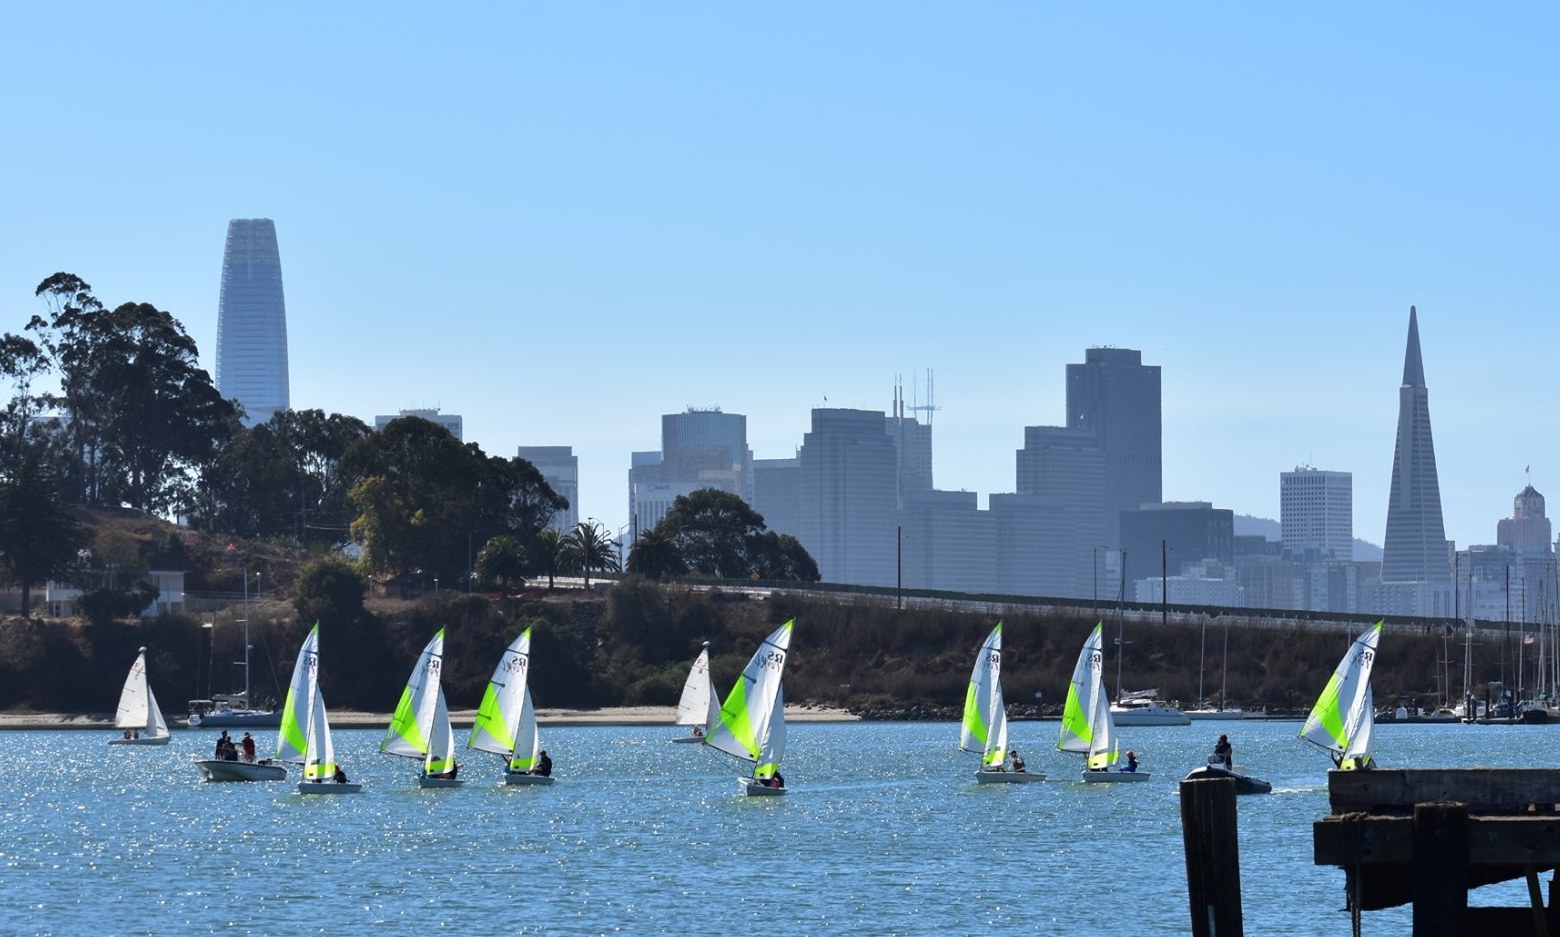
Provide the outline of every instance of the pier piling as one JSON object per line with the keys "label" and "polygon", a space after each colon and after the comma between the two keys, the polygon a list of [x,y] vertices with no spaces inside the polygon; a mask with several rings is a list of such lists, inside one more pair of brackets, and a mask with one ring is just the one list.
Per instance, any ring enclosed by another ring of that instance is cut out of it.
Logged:
{"label": "pier piling", "polygon": [[1236,782],[1228,778],[1180,781],[1179,792],[1193,937],[1243,937],[1243,928],[1237,835]]}

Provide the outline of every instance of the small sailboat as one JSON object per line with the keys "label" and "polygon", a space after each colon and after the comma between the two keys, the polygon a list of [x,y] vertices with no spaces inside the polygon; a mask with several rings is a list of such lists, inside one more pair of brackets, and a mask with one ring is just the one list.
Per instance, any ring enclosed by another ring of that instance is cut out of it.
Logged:
{"label": "small sailboat", "polygon": [[423,649],[410,675],[380,749],[384,753],[418,760],[423,765],[416,782],[420,788],[448,788],[461,786],[464,782],[455,777],[458,769],[454,756],[454,738],[449,714],[441,683],[444,631],[442,627]]}
{"label": "small sailboat", "polygon": [[492,676],[476,715],[467,747],[504,756],[506,766],[504,781],[505,785],[552,785],[555,779],[551,775],[551,761],[541,749],[535,713],[527,684],[531,635],[531,628],[526,628],[505,650]]}
{"label": "small sailboat", "polygon": [[1370,678],[1377,646],[1384,622],[1378,621],[1355,640],[1336,668],[1311,711],[1300,733],[1302,739],[1331,751],[1335,765],[1343,771],[1374,767],[1373,730],[1374,726],[1373,693]]}
{"label": "small sailboat", "polygon": [[981,763],[975,774],[978,783],[1021,783],[1045,780],[1045,774],[1038,772],[1005,770],[1005,762],[1008,756],[1008,728],[1000,677],[1002,623],[998,622],[982,646],[974,666],[967,691],[960,736],[960,750],[981,754]]}
{"label": "small sailboat", "polygon": [[115,727],[122,731],[122,737],[108,740],[110,745],[166,745],[172,740],[168,727],[147,680],[146,665],[146,647],[141,647],[124,684],[116,713]]}
{"label": "small sailboat", "polygon": [[772,796],[785,794],[787,790],[778,768],[784,754],[786,735],[784,713],[783,673],[795,619],[786,622],[764,639],[736,682],[703,738],[703,743],[754,765],[752,776],[738,778],[739,789],[746,796]]}
{"label": "small sailboat", "polygon": [[320,794],[359,793],[362,783],[350,782],[335,760],[333,743],[326,710],[318,679],[319,659],[318,643],[319,627],[317,622],[301,646],[287,693],[279,735],[277,760],[302,764],[303,776],[298,785],[299,793]]}
{"label": "small sailboat", "polygon": [[1136,770],[1136,762],[1129,751],[1128,767],[1112,771],[1120,759],[1111,708],[1103,685],[1103,625],[1097,624],[1084,643],[1074,669],[1063,711],[1058,750],[1083,754],[1086,758],[1081,780],[1089,783],[1112,782],[1138,782],[1150,780],[1150,773]]}
{"label": "small sailboat", "polygon": [[709,671],[709,642],[705,642],[690,670],[677,709],[675,724],[681,726],[692,726],[692,731],[689,735],[672,738],[673,743],[699,743],[717,719],[720,711],[719,702],[713,691]]}

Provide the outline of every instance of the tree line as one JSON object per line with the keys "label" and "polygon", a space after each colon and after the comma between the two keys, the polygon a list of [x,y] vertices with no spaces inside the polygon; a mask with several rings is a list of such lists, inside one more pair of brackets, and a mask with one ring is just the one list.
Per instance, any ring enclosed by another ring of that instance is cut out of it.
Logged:
{"label": "tree line", "polygon": [[[548,525],[568,505],[529,460],[488,455],[476,443],[463,443],[435,423],[408,415],[376,432],[358,418],[314,409],[282,412],[246,428],[241,405],[223,397],[199,362],[197,345],[174,315],[147,302],[102,303],[82,278],[57,272],[35,288],[44,312],[32,315],[19,332],[0,335],[0,378],[9,390],[0,419],[0,574],[21,590],[25,615],[35,585],[82,571],[92,563],[79,507],[123,506],[161,517],[179,516],[193,529],[251,539],[282,539],[320,550],[357,543],[364,572],[504,589],[531,578],[618,570],[622,546],[594,520],[561,532]],[[628,571],[655,578],[691,577],[817,580],[817,566],[795,538],[768,531],[761,516],[735,495],[708,489],[680,499],[662,522],[636,539],[627,553]],[[145,598],[145,580],[113,582],[110,575],[98,589],[120,597],[98,605],[114,612]]]}

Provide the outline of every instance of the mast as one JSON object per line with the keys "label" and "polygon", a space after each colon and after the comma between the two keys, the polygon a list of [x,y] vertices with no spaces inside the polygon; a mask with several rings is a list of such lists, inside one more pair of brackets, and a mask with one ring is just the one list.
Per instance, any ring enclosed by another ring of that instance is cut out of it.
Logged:
{"label": "mast", "polygon": [[1115,689],[1115,697],[1118,702],[1122,699],[1123,694],[1122,683],[1122,660],[1124,656],[1124,642],[1123,638],[1124,622],[1124,603],[1126,560],[1126,550],[1121,550],[1121,559],[1120,582],[1118,590],[1118,635],[1116,641],[1118,652],[1117,682]]}
{"label": "mast", "polygon": [[250,695],[250,648],[249,625],[249,602],[247,568],[247,553],[243,562],[244,640],[244,709],[252,709]]}

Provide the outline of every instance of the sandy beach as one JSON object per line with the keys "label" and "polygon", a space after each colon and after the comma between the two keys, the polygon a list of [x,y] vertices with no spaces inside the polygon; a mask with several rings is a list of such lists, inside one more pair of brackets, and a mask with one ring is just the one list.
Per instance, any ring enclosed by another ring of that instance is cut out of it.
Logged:
{"label": "sandy beach", "polygon": [[[587,710],[561,709],[538,709],[538,721],[543,724],[560,725],[673,725],[675,707],[617,707]],[[0,712],[0,729],[79,729],[112,730],[114,714],[65,714]],[[845,710],[787,706],[786,719],[791,722],[841,722],[860,721],[858,717]],[[329,713],[331,725],[338,727],[381,727],[388,724],[391,714],[333,710]],[[474,709],[451,712],[453,725],[469,728],[475,715]],[[171,728],[184,729],[184,716],[178,713],[164,712]]]}

